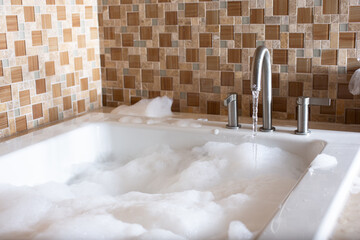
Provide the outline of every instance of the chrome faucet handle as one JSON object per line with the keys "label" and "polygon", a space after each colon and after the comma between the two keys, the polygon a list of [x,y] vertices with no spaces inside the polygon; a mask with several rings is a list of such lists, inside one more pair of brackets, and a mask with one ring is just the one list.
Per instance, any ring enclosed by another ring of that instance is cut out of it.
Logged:
{"label": "chrome faucet handle", "polygon": [[324,106],[330,106],[331,104],[331,99],[325,98],[317,98],[303,97],[303,96],[297,98],[297,129],[294,134],[303,135],[307,135],[311,133],[312,132],[308,129],[309,111],[309,106],[311,105]]}
{"label": "chrome faucet handle", "polygon": [[230,93],[230,94],[224,101],[224,106],[227,106],[228,108],[228,123],[226,126],[227,128],[232,129],[237,129],[242,126],[238,124],[237,104],[237,94],[235,93]]}

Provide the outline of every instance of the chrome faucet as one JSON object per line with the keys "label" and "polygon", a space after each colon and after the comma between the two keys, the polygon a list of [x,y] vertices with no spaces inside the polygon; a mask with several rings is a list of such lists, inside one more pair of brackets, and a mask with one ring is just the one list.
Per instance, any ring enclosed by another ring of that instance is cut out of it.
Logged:
{"label": "chrome faucet", "polygon": [[263,127],[260,128],[261,131],[268,132],[274,131],[276,129],[272,125],[272,86],[271,71],[270,54],[268,49],[263,46],[258,46],[254,54],[251,71],[251,87],[252,91],[261,91],[261,78],[263,78],[263,84],[262,82],[263,90]]}

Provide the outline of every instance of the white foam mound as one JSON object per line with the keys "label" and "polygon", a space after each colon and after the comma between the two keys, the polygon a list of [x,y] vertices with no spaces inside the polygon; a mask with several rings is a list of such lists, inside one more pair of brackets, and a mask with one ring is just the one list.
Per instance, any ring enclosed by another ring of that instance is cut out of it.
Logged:
{"label": "white foam mound", "polygon": [[337,164],[337,159],[334,157],[323,153],[318,155],[317,156],[312,162],[309,169],[310,173],[313,173],[314,170],[319,169],[326,170],[335,167]]}
{"label": "white foam mound", "polygon": [[143,99],[131,106],[128,106],[122,105],[114,109],[111,113],[114,114],[119,114],[137,116],[143,116],[147,117],[160,118],[170,116],[172,115],[171,108],[173,102],[174,101],[166,96],[162,96],[164,97],[159,97],[152,99]]}
{"label": "white foam mound", "polygon": [[209,142],[203,145],[187,149],[175,149],[167,145],[153,146],[148,149],[140,149],[138,154],[132,159],[113,161],[101,159],[97,162],[73,166],[74,174],[72,180],[67,183],[58,183],[52,182],[31,187],[23,187],[0,184],[0,239],[142,239],[146,240],[159,239],[169,240],[192,239],[249,239],[255,236],[272,217],[274,211],[306,169],[303,159],[280,149],[257,145],[258,154],[255,160],[253,150],[255,149],[252,143],[235,144],[229,143]]}

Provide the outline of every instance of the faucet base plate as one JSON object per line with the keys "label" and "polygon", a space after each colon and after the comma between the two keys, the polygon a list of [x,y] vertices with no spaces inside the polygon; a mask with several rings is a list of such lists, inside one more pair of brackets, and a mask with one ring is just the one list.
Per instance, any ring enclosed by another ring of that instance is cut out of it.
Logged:
{"label": "faucet base plate", "polygon": [[270,129],[265,129],[262,127],[260,127],[260,131],[265,132],[271,132],[275,131],[275,127],[273,127]]}
{"label": "faucet base plate", "polygon": [[297,135],[308,135],[312,132],[309,130],[306,132],[300,132],[297,130],[296,130],[293,132]]}
{"label": "faucet base plate", "polygon": [[231,129],[235,129],[236,130],[240,128],[242,126],[240,124],[236,126],[229,126],[227,123],[226,128]]}

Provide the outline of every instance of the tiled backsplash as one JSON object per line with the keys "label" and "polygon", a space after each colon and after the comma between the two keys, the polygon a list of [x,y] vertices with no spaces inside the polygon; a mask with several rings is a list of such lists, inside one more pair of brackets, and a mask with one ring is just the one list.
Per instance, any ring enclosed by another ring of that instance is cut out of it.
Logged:
{"label": "tiled backsplash", "polygon": [[100,106],[101,102],[100,61],[99,52],[98,21],[97,16],[98,9],[96,0],[0,0],[0,137],[5,136],[49,122],[75,115]]}
{"label": "tiled backsplash", "polygon": [[348,85],[351,75],[360,65],[355,58],[360,57],[360,2],[356,0],[317,0],[311,1],[297,0],[206,1],[136,0],[102,0],[103,5],[99,10],[101,64],[102,70],[103,104],[109,106],[134,103],[141,99],[165,95],[174,98],[173,111],[215,114],[227,114],[223,102],[230,91],[240,93],[239,106],[242,116],[251,116],[250,65],[255,48],[261,44],[270,49],[272,60],[273,91],[274,95],[273,102],[274,117],[280,119],[295,119],[296,105],[296,98],[303,95],[313,97],[331,98],[332,102],[330,107],[311,106],[311,120],[329,122],[360,124],[360,98],[349,94]]}

